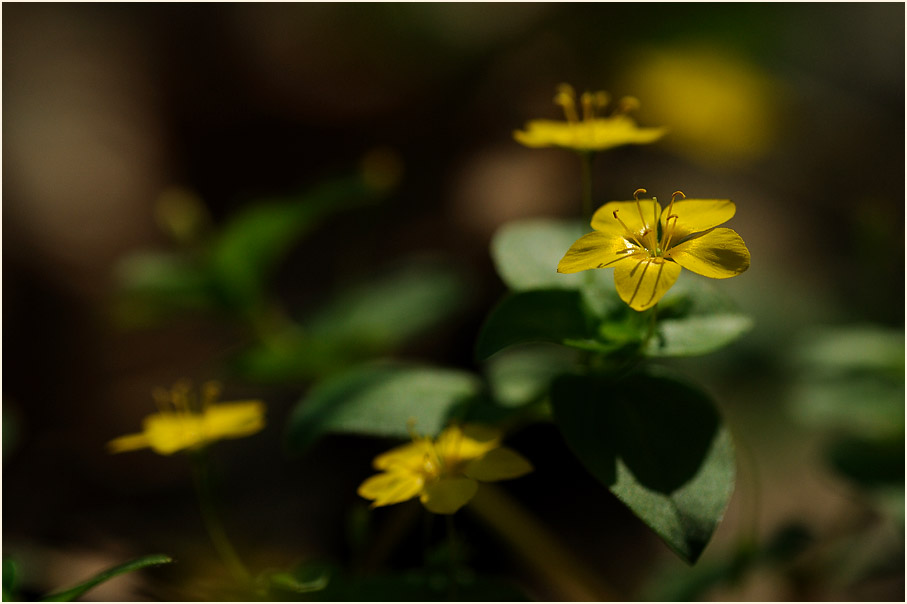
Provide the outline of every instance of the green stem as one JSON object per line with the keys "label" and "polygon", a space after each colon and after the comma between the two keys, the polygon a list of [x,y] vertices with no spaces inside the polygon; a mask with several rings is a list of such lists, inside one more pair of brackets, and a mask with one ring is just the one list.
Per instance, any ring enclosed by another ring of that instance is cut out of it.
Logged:
{"label": "green stem", "polygon": [[192,454],[194,480],[202,518],[214,548],[225,564],[229,572],[237,582],[244,586],[251,586],[251,575],[240,559],[226,533],[215,505],[210,476],[210,466],[207,453],[204,449]]}
{"label": "green stem", "polygon": [[592,152],[580,152],[582,171],[582,201],[583,219],[585,223],[591,222],[593,211],[593,189],[592,166],[594,155]]}

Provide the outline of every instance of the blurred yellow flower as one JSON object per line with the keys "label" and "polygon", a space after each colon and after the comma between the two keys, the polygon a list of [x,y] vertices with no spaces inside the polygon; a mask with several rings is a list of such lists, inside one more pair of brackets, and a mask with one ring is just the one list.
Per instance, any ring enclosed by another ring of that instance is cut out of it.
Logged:
{"label": "blurred yellow flower", "polygon": [[168,455],[180,451],[200,448],[217,440],[244,437],[260,431],[264,426],[264,403],[256,400],[216,403],[220,388],[215,382],[208,382],[202,388],[199,397],[193,392],[188,382],[180,381],[169,392],[163,389],[156,390],[154,396],[160,411],[143,419],[143,432],[119,437],[107,443],[109,451],[115,453],[149,447],[159,454]]}
{"label": "blurred yellow flower", "polygon": [[525,131],[514,131],[515,140],[528,147],[537,148],[554,146],[584,152],[594,152],[628,144],[646,144],[656,141],[667,132],[662,128],[640,128],[627,113],[640,105],[635,97],[623,97],[609,116],[596,115],[608,106],[610,98],[606,92],[600,91],[594,93],[584,92],[581,96],[582,120],[577,110],[577,101],[574,89],[569,84],[560,84],[553,102],[563,108],[567,121],[543,120],[534,120],[527,123]]}
{"label": "blurred yellow flower", "polygon": [[431,512],[441,514],[452,514],[471,500],[478,488],[477,481],[487,482],[516,478],[533,470],[531,464],[517,452],[500,445],[500,433],[495,429],[473,424],[461,426],[453,425],[447,428],[435,439],[413,435],[413,442],[393,449],[375,458],[372,465],[383,472],[365,480],[358,489],[358,495],[373,501],[372,507],[384,506],[403,502],[418,496],[423,505]]}
{"label": "blurred yellow flower", "polygon": [[736,276],[749,268],[750,255],[742,238],[730,228],[715,228],[733,217],[736,206],[729,200],[703,199],[685,199],[682,191],[675,192],[667,209],[663,211],[656,199],[639,200],[638,195],[647,191],[639,189],[634,193],[635,201],[615,201],[607,203],[594,213],[591,224],[595,231],[585,235],[575,242],[560,261],[557,270],[562,273],[573,273],[589,269],[614,267],[615,284],[621,299],[638,312],[655,305],[676,281],[682,267],[707,277],[720,279]]}

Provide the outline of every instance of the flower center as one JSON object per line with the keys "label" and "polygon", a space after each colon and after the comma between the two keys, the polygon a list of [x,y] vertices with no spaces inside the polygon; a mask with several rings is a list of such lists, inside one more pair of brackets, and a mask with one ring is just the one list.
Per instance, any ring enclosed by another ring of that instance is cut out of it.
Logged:
{"label": "flower center", "polygon": [[[675,191],[672,195],[671,201],[666,211],[665,225],[662,229],[659,221],[660,217],[660,208],[655,197],[653,200],[653,213],[651,225],[645,218],[639,196],[647,190],[639,188],[634,193],[634,197],[638,214],[642,225],[642,231],[632,230],[619,216],[619,209],[613,212],[614,218],[622,225],[626,232],[626,239],[632,244],[647,251],[650,258],[662,258],[670,247],[675,233],[678,215],[672,213],[675,201],[679,196],[682,200],[686,196],[680,191]],[[626,252],[631,253],[633,249]]]}

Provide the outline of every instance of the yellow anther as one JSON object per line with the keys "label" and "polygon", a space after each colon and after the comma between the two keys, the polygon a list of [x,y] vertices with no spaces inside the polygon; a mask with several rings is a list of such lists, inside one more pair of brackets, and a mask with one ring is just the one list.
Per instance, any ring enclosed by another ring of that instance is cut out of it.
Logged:
{"label": "yellow anther", "polygon": [[604,109],[609,104],[610,100],[610,96],[607,92],[603,91],[598,91],[594,93],[594,104],[597,109]]}
{"label": "yellow anther", "polygon": [[642,193],[646,193],[647,191],[646,189],[640,188],[636,190],[633,192],[634,199],[639,200],[639,195]]}
{"label": "yellow anther", "polygon": [[685,194],[681,191],[677,190],[679,191],[675,191],[672,195],[672,201],[671,199],[672,205],[675,200],[675,198],[679,196],[682,200],[686,198]]}
{"label": "yellow anther", "polygon": [[637,98],[630,96],[625,96],[618,102],[613,115],[625,114],[640,107],[640,103]]}
{"label": "yellow anther", "polygon": [[554,99],[555,104],[557,104],[561,106],[565,114],[567,121],[574,123],[580,122],[576,111],[575,100],[576,98],[563,92],[559,92]]}

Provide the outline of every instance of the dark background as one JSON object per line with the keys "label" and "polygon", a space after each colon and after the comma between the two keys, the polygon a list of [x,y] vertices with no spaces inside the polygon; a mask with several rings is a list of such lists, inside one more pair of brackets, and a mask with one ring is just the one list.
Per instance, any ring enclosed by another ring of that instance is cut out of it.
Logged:
{"label": "dark background", "polygon": [[[111,318],[115,265],[127,253],[170,245],[153,221],[153,204],[165,187],[180,184],[201,196],[216,223],[258,197],[296,191],[355,166],[373,148],[390,148],[403,160],[404,176],[391,200],[379,207],[338,215],[292,251],[273,286],[288,306],[309,304],[348,278],[367,275],[382,262],[425,251],[446,253],[472,275],[472,304],[459,315],[400,354],[473,369],[471,350],[480,321],[504,292],[487,254],[489,237],[505,221],[526,216],[577,216],[579,209],[578,163],[569,152],[523,149],[510,136],[530,118],[561,118],[551,99],[557,83],[641,98],[640,123],[671,128],[671,134],[655,145],[607,152],[596,163],[596,202],[627,198],[639,186],[665,200],[677,188],[694,197],[732,197],[738,208],[731,226],[745,238],[753,258],[751,270],[721,286],[755,317],[757,328],[728,354],[692,360],[685,368],[698,371],[751,448],[761,486],[741,481],[727,517],[703,559],[719,559],[754,513],[766,537],[790,520],[803,521],[825,545],[856,525],[901,550],[894,571],[848,583],[820,551],[797,576],[767,570],[707,596],[716,599],[899,599],[903,592],[903,538],[811,455],[813,438],[784,414],[785,351],[803,330],[820,324],[876,324],[904,332],[904,5],[880,4],[5,4],[3,8],[3,553],[20,557],[35,590],[57,588],[129,557],[163,550],[183,561],[146,578],[126,577],[89,594],[98,599],[196,599],[191,577],[219,574],[197,516],[184,461],[141,453],[108,457],[103,443],[135,429],[151,407],[150,389],[182,377],[207,379],[217,356],[234,344],[232,329],[213,320],[183,320],[152,330],[121,330]],[[219,447],[231,530],[259,568],[318,558],[346,560],[345,522],[371,458],[384,444],[349,437],[328,439],[303,459],[288,459],[281,450],[282,425],[306,385],[262,390],[235,382],[226,394],[265,397],[270,409],[266,433]],[[640,597],[655,568],[683,565],[574,463],[555,435],[533,427],[515,440],[539,470],[511,490],[628,599]],[[510,560],[477,552],[478,567],[522,580],[536,597],[557,599]],[[493,552],[482,530],[467,523],[466,533]],[[387,566],[418,565],[398,551]],[[745,509],[758,487],[762,507]]]}

